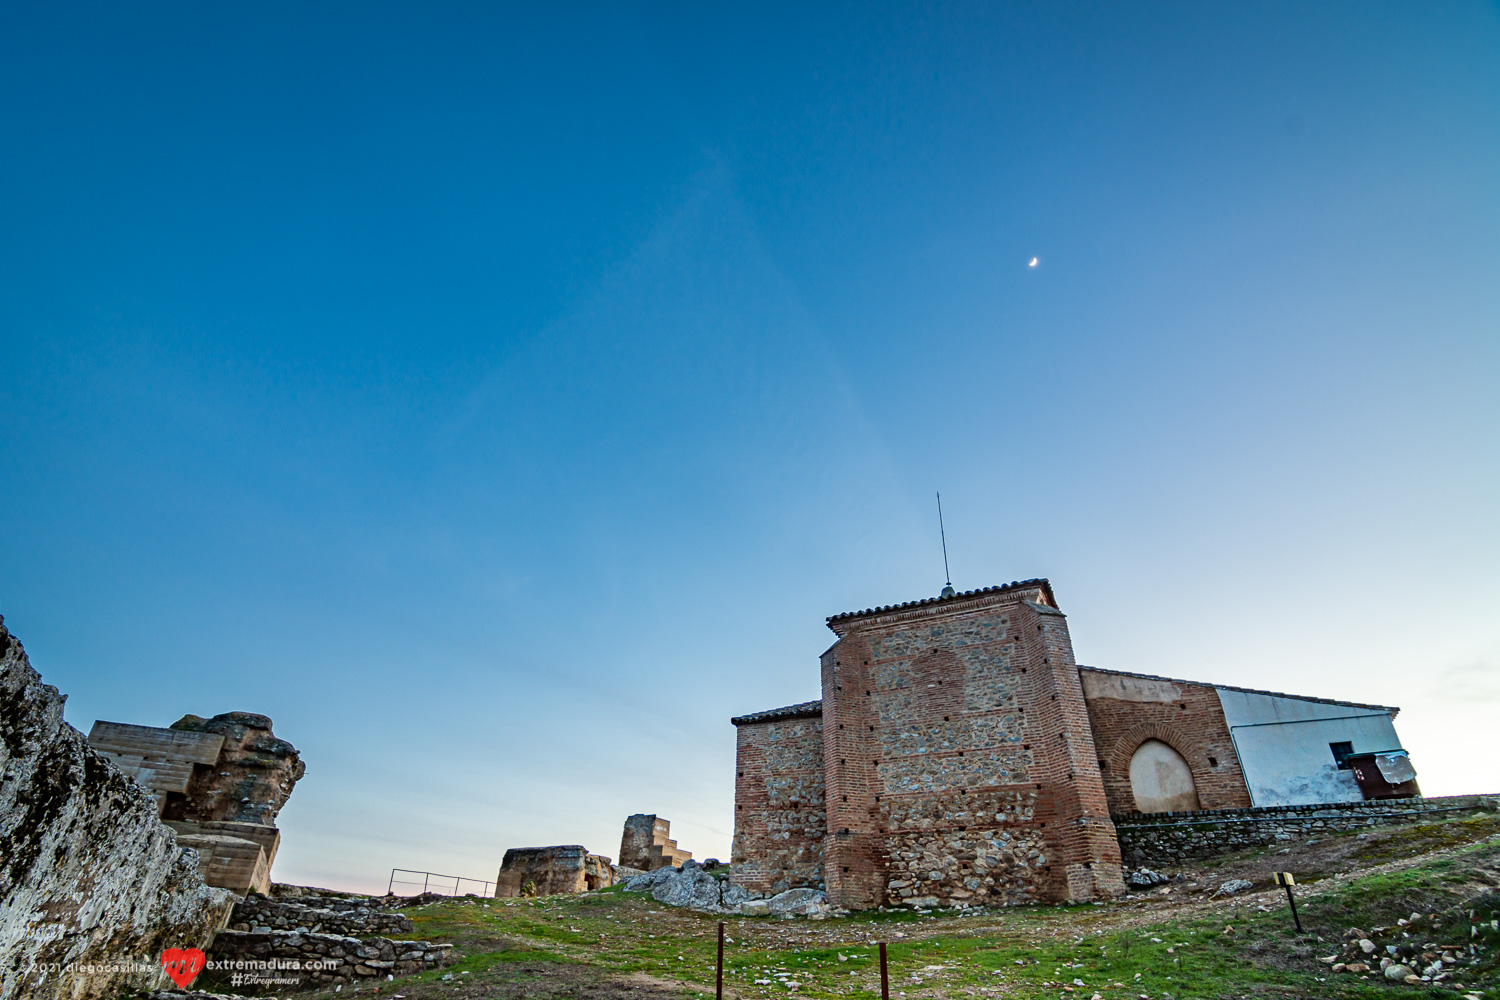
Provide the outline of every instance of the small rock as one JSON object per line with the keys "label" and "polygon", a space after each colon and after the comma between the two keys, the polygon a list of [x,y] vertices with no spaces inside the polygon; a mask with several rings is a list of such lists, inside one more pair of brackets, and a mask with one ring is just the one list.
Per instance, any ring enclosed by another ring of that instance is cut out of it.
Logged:
{"label": "small rock", "polygon": [[1241,879],[1232,879],[1226,881],[1219,886],[1214,895],[1223,894],[1234,894],[1247,889],[1253,888],[1253,883],[1247,880]]}

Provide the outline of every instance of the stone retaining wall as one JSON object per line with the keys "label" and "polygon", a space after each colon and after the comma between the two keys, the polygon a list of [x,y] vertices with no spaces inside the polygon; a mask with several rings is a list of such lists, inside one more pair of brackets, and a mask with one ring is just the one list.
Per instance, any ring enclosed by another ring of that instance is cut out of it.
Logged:
{"label": "stone retaining wall", "polygon": [[1130,866],[1168,865],[1188,859],[1300,838],[1316,833],[1366,829],[1375,826],[1441,819],[1475,811],[1500,812],[1500,794],[1433,798],[1392,799],[1347,803],[1122,815],[1113,817],[1124,860]]}
{"label": "stone retaining wall", "polygon": [[417,941],[395,941],[385,938],[360,939],[341,935],[290,931],[246,932],[226,930],[218,934],[209,952],[209,969],[215,972],[234,971],[233,963],[298,962],[302,967],[284,972],[298,976],[307,984],[348,983],[356,980],[383,978],[389,975],[404,975],[448,964],[453,945]]}
{"label": "stone retaining wall", "polygon": [[391,912],[373,900],[330,897],[301,897],[293,901],[279,901],[264,896],[252,895],[235,906],[229,926],[233,931],[255,931],[286,930],[341,935],[360,935],[410,933],[413,928],[411,920],[403,914]]}

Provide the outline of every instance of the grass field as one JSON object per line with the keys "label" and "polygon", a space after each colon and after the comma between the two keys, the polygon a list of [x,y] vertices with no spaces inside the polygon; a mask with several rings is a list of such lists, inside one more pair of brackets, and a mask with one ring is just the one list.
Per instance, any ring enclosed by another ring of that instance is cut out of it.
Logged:
{"label": "grass field", "polygon": [[485,1000],[515,997],[713,996],[717,923],[726,923],[724,994],[741,998],[880,996],[877,944],[887,942],[892,997],[1141,998],[1359,998],[1480,996],[1500,1000],[1493,948],[1486,966],[1460,970],[1457,982],[1410,986],[1331,970],[1324,958],[1342,946],[1346,929],[1389,924],[1414,911],[1441,913],[1452,933],[1469,935],[1471,923],[1495,918],[1493,884],[1500,884],[1500,840],[1490,820],[1477,825],[1435,824],[1348,847],[1380,866],[1344,872],[1301,890],[1304,933],[1295,931],[1283,896],[1272,890],[1221,900],[1165,895],[1100,905],[1031,907],[972,914],[865,913],[824,921],[709,916],[665,907],[643,894],[613,889],[581,896],[443,902],[408,911],[417,925],[414,937],[455,942],[459,960],[445,970],[378,985],[382,996],[412,1000]]}

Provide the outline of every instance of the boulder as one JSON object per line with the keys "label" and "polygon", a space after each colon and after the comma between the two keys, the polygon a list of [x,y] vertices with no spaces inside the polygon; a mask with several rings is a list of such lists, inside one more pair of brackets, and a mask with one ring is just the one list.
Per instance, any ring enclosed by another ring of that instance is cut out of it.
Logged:
{"label": "boulder", "polygon": [[742,904],[752,901],[752,894],[743,888],[709,874],[702,865],[689,861],[680,868],[664,868],[633,877],[623,884],[626,891],[649,891],[653,899],[666,905],[682,907],[712,913],[738,913]]}
{"label": "boulder", "polygon": [[684,866],[682,870],[675,873],[676,877],[666,879],[651,890],[652,898],[666,905],[702,910],[716,911],[720,908],[721,882],[697,866],[690,867]]}
{"label": "boulder", "polygon": [[768,911],[771,916],[792,915],[806,915],[818,906],[826,906],[826,894],[821,890],[806,888],[798,888],[785,891],[769,899]]}
{"label": "boulder", "polygon": [[1168,877],[1158,872],[1143,867],[1136,871],[1127,873],[1124,877],[1124,881],[1129,885],[1136,888],[1149,888],[1170,881]]}
{"label": "boulder", "polygon": [[1397,963],[1393,963],[1385,968],[1383,974],[1386,979],[1396,982],[1405,982],[1407,978],[1414,975],[1413,971],[1407,966]]}
{"label": "boulder", "polygon": [[645,891],[650,892],[667,881],[676,877],[680,872],[674,868],[661,868],[650,872],[634,876],[624,882],[624,890],[629,891]]}

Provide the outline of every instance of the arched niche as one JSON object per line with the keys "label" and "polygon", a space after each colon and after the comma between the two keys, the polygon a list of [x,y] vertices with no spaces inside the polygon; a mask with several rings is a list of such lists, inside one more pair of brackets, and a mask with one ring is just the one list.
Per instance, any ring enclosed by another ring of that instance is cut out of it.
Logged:
{"label": "arched niche", "polygon": [[1137,810],[1144,813],[1199,810],[1200,806],[1191,770],[1186,761],[1176,750],[1161,740],[1148,739],[1139,746],[1131,757],[1129,768],[1130,782]]}

